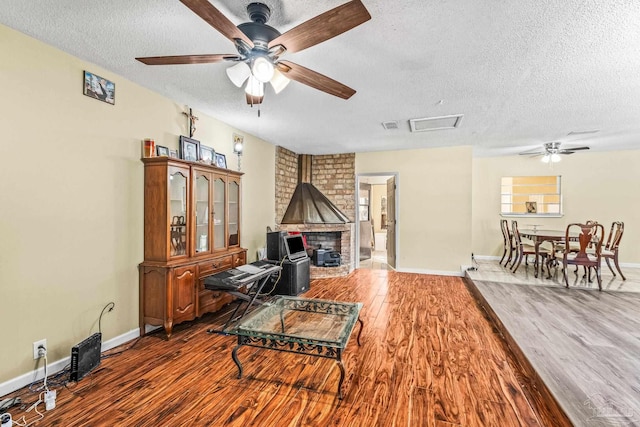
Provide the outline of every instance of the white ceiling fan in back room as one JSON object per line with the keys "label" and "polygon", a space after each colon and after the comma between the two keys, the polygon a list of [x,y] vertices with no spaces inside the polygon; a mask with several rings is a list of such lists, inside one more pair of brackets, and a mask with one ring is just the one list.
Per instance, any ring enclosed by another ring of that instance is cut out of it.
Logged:
{"label": "white ceiling fan in back room", "polygon": [[542,156],[540,160],[544,163],[555,163],[561,161],[561,155],[565,155],[572,154],[578,151],[588,150],[591,148],[587,146],[569,147],[563,148],[559,141],[545,143],[541,149],[537,149],[521,152],[519,154],[533,157]]}
{"label": "white ceiling fan in back room", "polygon": [[247,6],[247,12],[251,21],[236,26],[207,0],[179,0],[215,29],[234,43],[237,53],[233,54],[215,54],[141,57],[135,58],[144,64],[151,65],[201,64],[223,62],[231,62],[236,64],[226,70],[229,79],[238,87],[245,87],[246,100],[249,105],[262,104],[265,92],[265,84],[270,82],[276,94],[283,90],[292,79],[316,89],[347,100],[357,91],[347,86],[319,73],[292,62],[279,59],[286,53],[295,53],[323,42],[341,34],[369,20],[371,16],[360,0],[353,0],[319,15],[282,34],[276,29],[266,24],[271,14],[269,7],[261,3],[252,3]]}

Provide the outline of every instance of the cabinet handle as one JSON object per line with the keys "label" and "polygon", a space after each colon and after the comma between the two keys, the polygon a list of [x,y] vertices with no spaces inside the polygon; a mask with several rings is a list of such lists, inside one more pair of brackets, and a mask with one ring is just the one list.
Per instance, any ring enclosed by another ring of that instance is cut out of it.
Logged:
{"label": "cabinet handle", "polygon": [[212,263],[212,267],[214,268],[218,268],[220,265],[221,264]]}

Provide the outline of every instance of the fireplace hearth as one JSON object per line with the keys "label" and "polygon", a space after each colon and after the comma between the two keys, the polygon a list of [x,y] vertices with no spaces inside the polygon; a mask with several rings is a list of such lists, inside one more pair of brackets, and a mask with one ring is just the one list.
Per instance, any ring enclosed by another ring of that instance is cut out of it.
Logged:
{"label": "fireplace hearth", "polygon": [[320,246],[325,249],[331,249],[340,253],[341,257],[341,264],[336,267],[316,266],[311,264],[310,273],[311,279],[322,278],[339,277],[348,275],[355,267],[355,255],[354,251],[355,245],[354,223],[348,223],[346,224],[281,224],[278,229],[289,232],[299,232],[306,236],[308,249],[311,251]]}

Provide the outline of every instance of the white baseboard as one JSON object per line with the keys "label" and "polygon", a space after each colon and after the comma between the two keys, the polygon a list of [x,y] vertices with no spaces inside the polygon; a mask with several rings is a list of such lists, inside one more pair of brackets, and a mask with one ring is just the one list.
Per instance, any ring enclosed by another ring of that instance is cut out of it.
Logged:
{"label": "white baseboard", "polygon": [[398,272],[413,273],[421,274],[449,276],[464,277],[464,272],[454,271],[428,270],[429,269],[411,269],[404,268],[400,269],[397,269]]}
{"label": "white baseboard", "polygon": [[[502,258],[500,256],[480,255],[474,255],[474,256],[476,260],[498,261]],[[640,264],[636,263],[626,263],[620,262],[620,267],[623,268],[640,268]],[[602,264],[602,265],[606,267],[606,263],[603,259]],[[613,262],[612,265],[613,267]]]}
{"label": "white baseboard", "polygon": [[499,256],[479,255],[474,255],[474,258],[477,260],[498,260],[498,261],[502,258]]}
{"label": "white baseboard", "polygon": [[[17,377],[0,384],[0,397],[13,392],[36,381],[38,381],[44,378],[44,367],[42,367],[32,372],[26,373]],[[107,341],[102,343],[101,348],[102,352],[106,351],[139,337],[140,328],[136,328],[119,336],[113,338]],[[50,376],[64,369],[70,362],[70,356],[48,364],[48,375]]]}
{"label": "white baseboard", "polygon": [[[623,262],[619,263],[620,267],[633,268],[640,268],[640,264],[636,263],[621,263]],[[613,263],[612,264],[613,266]]]}

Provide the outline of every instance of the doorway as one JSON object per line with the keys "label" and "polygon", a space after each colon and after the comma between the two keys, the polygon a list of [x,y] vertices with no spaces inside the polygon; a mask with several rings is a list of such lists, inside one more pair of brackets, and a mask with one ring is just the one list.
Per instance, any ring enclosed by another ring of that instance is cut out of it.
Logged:
{"label": "doorway", "polygon": [[396,223],[395,219],[396,191],[396,174],[381,173],[379,174],[362,174],[357,176],[357,204],[356,208],[357,220],[356,228],[358,247],[357,268],[384,269],[395,269],[396,265],[395,261],[396,247],[395,231]]}

